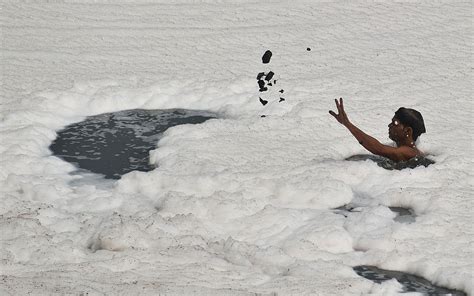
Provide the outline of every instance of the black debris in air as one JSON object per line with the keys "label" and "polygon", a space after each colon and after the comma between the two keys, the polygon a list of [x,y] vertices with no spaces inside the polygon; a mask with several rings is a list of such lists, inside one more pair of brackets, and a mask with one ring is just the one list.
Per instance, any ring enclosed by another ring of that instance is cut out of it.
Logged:
{"label": "black debris in air", "polygon": [[261,80],[261,78],[266,74],[264,72],[260,72],[260,74],[259,72],[256,78],[257,80]]}
{"label": "black debris in air", "polygon": [[283,93],[284,93],[284,90],[282,89],[278,92]]}
{"label": "black debris in air", "polygon": [[311,47],[310,49],[308,46],[307,51],[311,51]]}
{"label": "black debris in air", "polygon": [[262,57],[262,62],[265,64],[269,63],[272,55],[272,52],[269,50],[267,50]]}
{"label": "black debris in air", "polygon": [[265,80],[269,81],[273,78],[274,74],[275,73],[271,71],[269,72],[268,73],[265,78]]}
{"label": "black debris in air", "polygon": [[267,89],[267,87],[265,87],[265,81],[263,80],[258,80],[259,90],[260,92],[268,90]]}
{"label": "black debris in air", "polygon": [[285,101],[285,98],[280,97],[279,102],[281,102]]}
{"label": "black debris in air", "polygon": [[259,97],[259,100],[261,104],[265,106],[268,102],[267,100],[263,100],[263,99]]}

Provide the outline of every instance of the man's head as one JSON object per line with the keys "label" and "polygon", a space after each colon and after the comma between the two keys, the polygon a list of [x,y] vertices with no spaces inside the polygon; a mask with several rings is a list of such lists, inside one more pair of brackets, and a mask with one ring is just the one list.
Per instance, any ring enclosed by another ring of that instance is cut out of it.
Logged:
{"label": "man's head", "polygon": [[401,107],[396,111],[391,123],[389,126],[389,136],[393,141],[398,141],[404,136],[411,135],[413,140],[416,141],[419,136],[426,131],[423,118],[420,112],[412,109]]}

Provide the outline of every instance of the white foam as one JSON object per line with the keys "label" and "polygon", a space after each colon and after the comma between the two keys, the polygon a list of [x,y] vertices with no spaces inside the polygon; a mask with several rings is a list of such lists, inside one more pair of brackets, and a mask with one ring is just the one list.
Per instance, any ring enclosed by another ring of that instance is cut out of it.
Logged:
{"label": "white foam", "polygon": [[[401,285],[391,280],[379,286],[355,274],[352,265],[371,265],[418,274],[437,284],[473,293],[472,214],[472,121],[470,117],[471,80],[470,3],[371,5],[360,3],[301,3],[264,5],[238,1],[238,5],[210,2],[205,5],[128,3],[121,6],[86,3],[71,5],[7,4],[4,8],[5,24],[2,62],[4,66],[0,134],[1,169],[0,174],[1,269],[7,284],[0,285],[0,291],[15,294],[88,293],[127,294],[237,294],[260,293],[297,294],[364,294],[389,295],[398,293]],[[150,154],[150,161],[159,167],[151,172],[131,172],[115,183],[81,171],[52,155],[48,147],[59,129],[92,115],[134,108],[157,109],[180,108],[210,110],[222,116],[199,125],[176,126],[168,130]],[[355,139],[326,112],[333,107],[333,98],[344,96],[347,111],[352,121],[383,142],[387,139],[387,126],[398,106],[417,108],[424,115],[427,130],[418,143],[437,162],[433,166],[397,171],[386,171],[372,162],[344,162],[345,157],[364,152]],[[255,74],[267,70],[259,61],[266,48],[274,52],[270,66],[279,79],[276,88],[285,88],[285,102],[270,101],[264,108],[259,102]],[[414,208],[416,221],[410,224],[396,223],[388,205]],[[346,218],[331,209],[351,202],[359,207]]]}

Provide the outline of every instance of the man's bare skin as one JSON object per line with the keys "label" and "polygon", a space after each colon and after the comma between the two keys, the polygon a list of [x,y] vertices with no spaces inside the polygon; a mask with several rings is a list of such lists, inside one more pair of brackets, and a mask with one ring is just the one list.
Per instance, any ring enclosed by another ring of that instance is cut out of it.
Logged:
{"label": "man's bare skin", "polygon": [[381,144],[378,140],[366,134],[350,122],[345,112],[342,97],[339,100],[335,99],[336,106],[338,110],[338,114],[332,111],[328,112],[335,117],[337,121],[346,127],[359,142],[362,146],[372,153],[381,156],[388,158],[396,162],[405,161],[417,156],[422,155],[422,153],[417,149],[413,140],[413,130],[410,126],[405,126],[395,117],[393,118],[391,123],[388,125],[389,129],[389,138],[395,142],[397,147],[390,146]]}

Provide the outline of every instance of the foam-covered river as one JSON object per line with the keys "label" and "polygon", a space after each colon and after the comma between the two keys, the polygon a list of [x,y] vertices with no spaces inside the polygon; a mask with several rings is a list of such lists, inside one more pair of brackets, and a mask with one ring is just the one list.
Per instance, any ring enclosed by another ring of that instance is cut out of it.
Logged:
{"label": "foam-covered river", "polygon": [[[154,1],[127,2],[9,3],[2,4],[2,76],[0,126],[0,259],[0,294],[11,295],[183,294],[248,295],[256,294],[391,295],[408,291],[397,279],[374,281],[379,275],[359,276],[357,266],[370,267],[382,272],[399,272],[420,278],[440,288],[473,295],[473,245],[472,94],[472,2],[332,3],[302,1],[261,3],[245,1]],[[387,126],[400,106],[417,109],[423,114],[427,131],[416,145],[429,155],[429,164],[388,170],[377,160],[348,161],[352,156],[368,153],[328,113],[337,97],[344,97],[347,114],[358,127],[385,143],[389,143]],[[171,126],[163,132],[155,129],[153,116],[111,116],[137,110],[171,110],[204,110],[215,119]],[[78,170],[81,161],[95,158],[114,164],[125,151],[132,153],[123,158],[125,171],[96,173],[89,167]],[[50,148],[72,127],[83,126],[57,152]],[[122,147],[113,136],[138,140]],[[108,159],[97,154],[106,147],[114,148],[105,154],[119,157]],[[133,118],[126,127],[111,124],[125,118]],[[273,53],[268,63],[262,63],[262,56],[268,49]],[[89,131],[91,119],[99,129]],[[136,156],[131,148],[144,148]]]}

